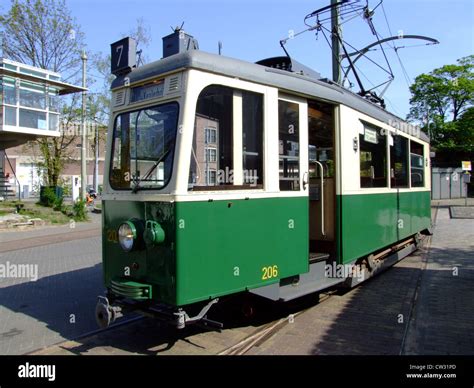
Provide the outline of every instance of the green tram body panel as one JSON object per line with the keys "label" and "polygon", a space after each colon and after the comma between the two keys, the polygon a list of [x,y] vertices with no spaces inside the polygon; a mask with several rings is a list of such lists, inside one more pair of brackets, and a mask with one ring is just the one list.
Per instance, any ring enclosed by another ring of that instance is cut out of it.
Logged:
{"label": "green tram body panel", "polygon": [[338,219],[338,225],[341,229],[342,240],[341,244],[343,263],[349,263],[360,258],[431,227],[430,191],[417,192],[391,193],[359,195],[345,195],[340,197],[337,202],[340,207]]}
{"label": "green tram body panel", "polygon": [[[152,285],[152,298],[159,298],[161,301],[175,305],[175,289],[176,269],[174,248],[175,244],[175,233],[176,229],[173,204],[168,202],[148,202],[103,200],[103,261],[104,281],[106,286],[113,289],[112,280],[120,280],[124,283],[130,280]],[[164,243],[148,248],[143,242],[135,249],[130,252],[124,252],[117,240],[117,230],[122,223],[130,219],[142,220],[157,220],[165,231],[166,238]]]}
{"label": "green tram body panel", "polygon": [[[304,197],[281,198],[170,202],[104,201],[103,210],[104,223],[103,240],[104,274],[106,286],[113,289],[113,280],[130,281],[151,285],[151,294],[154,300],[180,306],[274,283],[281,279],[308,272],[308,259],[309,239],[308,222],[308,198]],[[337,196],[337,213],[338,240],[337,249],[338,263],[349,263],[430,227],[430,191],[418,192]],[[143,245],[140,249],[130,252],[124,252],[116,240],[116,232],[121,223],[134,218],[142,221],[151,220],[159,222],[166,234],[164,243],[151,247]],[[262,278],[267,269],[276,266],[278,273],[276,277]],[[130,271],[128,276],[124,276],[126,267]],[[399,219],[404,223],[400,228]]]}
{"label": "green tram body panel", "polygon": [[[308,271],[308,199],[304,197],[251,199],[168,203],[115,201],[104,201],[103,211],[104,215],[104,273],[106,286],[110,288],[114,279],[131,280],[152,285],[152,299],[179,306],[270,284],[285,278]],[[122,222],[133,218],[158,221],[165,231],[166,236],[164,244],[124,253],[113,235]],[[124,270],[127,266],[130,270],[130,277],[124,276]],[[138,264],[138,269],[133,268],[134,263]],[[277,277],[273,270],[276,265]],[[262,279],[266,272],[267,279]]]}

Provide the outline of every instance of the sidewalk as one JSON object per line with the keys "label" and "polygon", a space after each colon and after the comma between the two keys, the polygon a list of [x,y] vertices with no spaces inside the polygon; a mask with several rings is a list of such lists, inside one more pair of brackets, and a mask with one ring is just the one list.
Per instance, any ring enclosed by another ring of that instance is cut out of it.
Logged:
{"label": "sidewalk", "polygon": [[86,222],[73,222],[61,225],[50,225],[24,230],[7,229],[0,232],[0,252],[8,252],[16,249],[29,248],[45,245],[74,240],[91,237],[100,236],[101,222],[101,214],[90,213],[88,213],[90,221]]}
{"label": "sidewalk", "polygon": [[407,338],[406,354],[474,354],[474,219],[451,219],[447,208],[440,206],[429,252],[427,265],[422,276],[418,299],[414,311],[414,318],[411,322]]}
{"label": "sidewalk", "polygon": [[438,213],[430,248],[424,250],[429,252],[418,251],[400,262],[392,268],[342,296],[335,295],[328,300],[311,308],[295,318],[293,323],[288,323],[285,327],[259,346],[252,349],[248,354],[273,354],[277,355],[294,354],[388,355],[409,354],[426,355],[437,354],[441,355],[474,354],[474,219],[450,219],[448,206],[457,205],[456,201],[436,201]]}

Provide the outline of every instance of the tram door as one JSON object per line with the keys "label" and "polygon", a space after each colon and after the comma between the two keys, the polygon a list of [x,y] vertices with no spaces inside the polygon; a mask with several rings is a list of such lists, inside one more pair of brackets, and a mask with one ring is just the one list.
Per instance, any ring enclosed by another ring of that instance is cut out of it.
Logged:
{"label": "tram door", "polygon": [[308,100],[308,142],[309,148],[308,152],[309,170],[309,238],[310,258],[315,257],[319,254],[329,254],[331,258],[335,258],[335,233],[336,221],[335,216],[336,194],[336,181],[335,150],[334,137],[335,133],[334,114],[334,106],[323,102]]}

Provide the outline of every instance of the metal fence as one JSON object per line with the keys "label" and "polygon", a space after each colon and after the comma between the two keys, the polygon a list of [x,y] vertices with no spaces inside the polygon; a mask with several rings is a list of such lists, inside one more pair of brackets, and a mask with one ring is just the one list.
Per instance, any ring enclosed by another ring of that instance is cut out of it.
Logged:
{"label": "metal fence", "polygon": [[461,168],[440,168],[432,167],[432,191],[431,195],[432,199],[445,199],[466,198],[466,185],[463,180],[463,172]]}

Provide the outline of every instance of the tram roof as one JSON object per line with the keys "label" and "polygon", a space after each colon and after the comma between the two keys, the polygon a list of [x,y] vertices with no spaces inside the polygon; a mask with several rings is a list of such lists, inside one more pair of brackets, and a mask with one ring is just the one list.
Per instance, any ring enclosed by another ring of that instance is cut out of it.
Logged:
{"label": "tram roof", "polygon": [[[137,68],[131,72],[117,77],[112,83],[112,89],[158,77],[159,75],[175,71],[175,70],[192,68],[266,85],[276,87],[282,90],[345,105],[374,118],[387,123],[391,121],[405,122],[406,121],[358,95],[330,81],[314,78],[294,72],[264,66],[237,59],[209,53],[199,50],[192,50],[173,55]],[[429,137],[420,130],[420,139],[429,143]]]}

